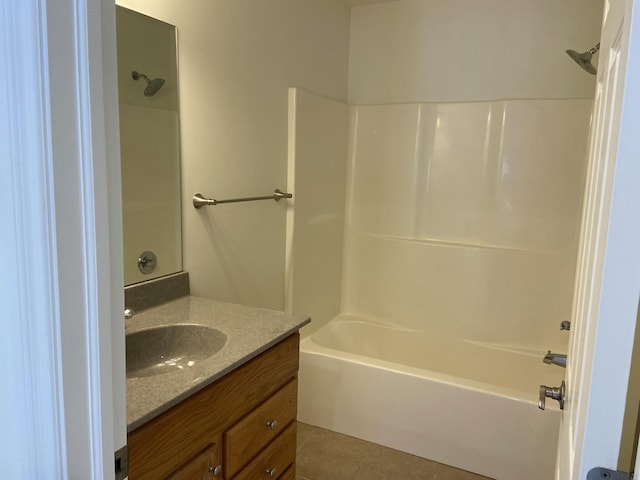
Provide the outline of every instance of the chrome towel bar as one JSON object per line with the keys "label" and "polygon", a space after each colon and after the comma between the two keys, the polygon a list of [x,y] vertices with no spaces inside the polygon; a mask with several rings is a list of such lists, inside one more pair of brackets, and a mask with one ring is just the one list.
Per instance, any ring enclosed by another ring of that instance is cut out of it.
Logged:
{"label": "chrome towel bar", "polygon": [[196,209],[209,205],[214,205],[228,203],[246,202],[264,200],[273,200],[278,201],[284,198],[292,198],[294,194],[283,192],[277,188],[272,195],[251,197],[236,198],[230,199],[219,200],[206,198],[199,193],[193,195],[193,204]]}

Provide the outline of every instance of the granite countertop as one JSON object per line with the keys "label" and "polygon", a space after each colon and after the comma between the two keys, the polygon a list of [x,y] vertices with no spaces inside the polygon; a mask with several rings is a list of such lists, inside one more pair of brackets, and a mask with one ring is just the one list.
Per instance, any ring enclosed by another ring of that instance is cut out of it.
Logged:
{"label": "granite countertop", "polygon": [[197,362],[190,368],[170,373],[138,378],[126,378],[127,419],[128,431],[130,432],[178,403],[266,350],[299,329],[310,321],[309,317],[289,314],[278,311],[226,303],[197,297],[189,296],[143,311],[126,321],[126,334],[151,327],[172,324],[195,324],[213,327],[224,332],[227,336],[227,342],[223,349],[207,359]]}

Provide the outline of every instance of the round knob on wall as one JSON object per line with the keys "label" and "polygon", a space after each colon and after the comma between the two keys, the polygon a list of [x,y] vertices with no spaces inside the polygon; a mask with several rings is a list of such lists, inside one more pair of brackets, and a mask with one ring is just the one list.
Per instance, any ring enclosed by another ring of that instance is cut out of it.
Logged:
{"label": "round knob on wall", "polygon": [[274,419],[274,420],[267,422],[267,426],[270,430],[274,430],[277,428],[278,424],[277,420]]}
{"label": "round knob on wall", "polygon": [[272,478],[276,477],[277,473],[277,472],[276,468],[273,468],[265,470],[265,473],[271,478]]}

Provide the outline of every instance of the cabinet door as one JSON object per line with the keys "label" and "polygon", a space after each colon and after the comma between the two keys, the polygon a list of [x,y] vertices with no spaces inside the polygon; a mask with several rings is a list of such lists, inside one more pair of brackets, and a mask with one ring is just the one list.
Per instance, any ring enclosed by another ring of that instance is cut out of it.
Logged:
{"label": "cabinet door", "polygon": [[220,453],[217,444],[211,444],[203,451],[194,457],[173,473],[166,478],[166,480],[212,480],[212,478],[219,477],[221,478],[222,468],[220,464]]}

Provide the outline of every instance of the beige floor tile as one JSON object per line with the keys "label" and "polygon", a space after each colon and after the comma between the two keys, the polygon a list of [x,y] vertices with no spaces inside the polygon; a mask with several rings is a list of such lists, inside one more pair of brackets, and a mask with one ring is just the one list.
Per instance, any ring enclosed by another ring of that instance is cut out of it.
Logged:
{"label": "beige floor tile", "polygon": [[308,440],[318,433],[323,430],[304,423],[298,422],[297,427],[297,447],[298,451],[303,447]]}
{"label": "beige floor tile", "polygon": [[434,480],[437,473],[440,469],[439,465],[433,462],[390,449],[386,449],[387,451],[379,455],[374,456],[366,463],[361,465],[353,480]]}
{"label": "beige floor tile", "polygon": [[297,474],[310,480],[352,480],[361,464],[369,457],[366,442],[357,439],[319,429],[308,433],[304,442],[297,452]]}
{"label": "beige floor tile", "polygon": [[297,480],[491,480],[487,478],[454,468],[358,439],[298,422]]}

